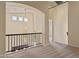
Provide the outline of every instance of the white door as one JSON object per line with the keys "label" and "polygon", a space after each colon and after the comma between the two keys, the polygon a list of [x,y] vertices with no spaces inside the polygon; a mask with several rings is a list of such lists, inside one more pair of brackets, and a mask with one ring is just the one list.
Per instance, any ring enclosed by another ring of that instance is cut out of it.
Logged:
{"label": "white door", "polygon": [[55,10],[55,11],[54,15],[55,13],[54,18],[55,16],[54,21],[54,41],[65,44],[68,44],[68,38],[67,34],[68,30],[68,3],[65,3],[61,5],[56,7]]}

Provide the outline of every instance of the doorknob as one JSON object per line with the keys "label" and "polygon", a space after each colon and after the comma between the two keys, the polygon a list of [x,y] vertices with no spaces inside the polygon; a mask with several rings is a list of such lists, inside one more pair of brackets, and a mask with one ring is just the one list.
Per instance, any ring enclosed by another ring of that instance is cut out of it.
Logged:
{"label": "doorknob", "polygon": [[67,31],[67,35],[68,37],[68,33]]}

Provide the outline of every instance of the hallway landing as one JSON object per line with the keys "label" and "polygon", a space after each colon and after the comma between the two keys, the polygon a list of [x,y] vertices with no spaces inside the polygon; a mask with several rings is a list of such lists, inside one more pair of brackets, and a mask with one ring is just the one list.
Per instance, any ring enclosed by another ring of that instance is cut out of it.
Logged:
{"label": "hallway landing", "polygon": [[62,44],[56,43],[55,43],[51,46],[52,45],[42,46],[37,47],[24,49],[22,50],[16,51],[12,53],[6,54],[6,56],[4,57],[11,58],[78,58],[79,56],[79,48],[71,47],[72,46],[67,46]]}

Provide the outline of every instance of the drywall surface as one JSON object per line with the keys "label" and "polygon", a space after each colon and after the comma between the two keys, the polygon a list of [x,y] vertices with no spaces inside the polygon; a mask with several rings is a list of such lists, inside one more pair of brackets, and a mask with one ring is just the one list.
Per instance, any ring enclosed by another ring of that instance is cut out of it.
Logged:
{"label": "drywall surface", "polygon": [[5,51],[5,2],[0,2],[0,57],[4,57]]}
{"label": "drywall surface", "polygon": [[68,23],[69,21],[68,25],[69,23],[68,27],[69,26],[68,30],[69,30],[68,36],[69,40],[68,41],[70,42],[68,42],[70,46],[79,47],[79,2],[77,1],[78,2],[73,1],[75,2],[69,2],[69,17],[68,15],[69,18]]}

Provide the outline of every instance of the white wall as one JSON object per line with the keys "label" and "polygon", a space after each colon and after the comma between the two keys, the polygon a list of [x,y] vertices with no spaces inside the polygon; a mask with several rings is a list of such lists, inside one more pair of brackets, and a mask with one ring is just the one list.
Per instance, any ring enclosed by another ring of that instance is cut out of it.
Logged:
{"label": "white wall", "polygon": [[0,57],[4,57],[5,51],[5,2],[1,2],[0,0]]}
{"label": "white wall", "polygon": [[68,27],[69,25],[68,31],[69,29],[68,39],[69,37],[69,42],[68,42],[70,46],[79,47],[79,2],[77,1],[75,1],[71,2],[73,1],[69,2],[69,18],[68,23],[69,21],[68,25],[69,23]]}

